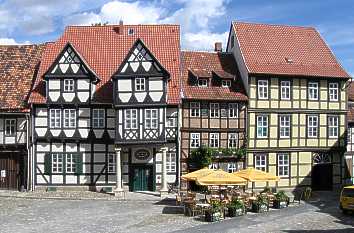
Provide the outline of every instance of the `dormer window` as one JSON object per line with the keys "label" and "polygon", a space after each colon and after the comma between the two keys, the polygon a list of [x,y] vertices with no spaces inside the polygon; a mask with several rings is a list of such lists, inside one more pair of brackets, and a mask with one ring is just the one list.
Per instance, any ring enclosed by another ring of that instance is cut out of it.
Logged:
{"label": "dormer window", "polygon": [[207,79],[198,79],[198,86],[201,87],[207,87],[208,86],[208,82]]}
{"label": "dormer window", "polygon": [[64,92],[74,92],[74,80],[72,79],[64,79]]}
{"label": "dormer window", "polygon": [[231,87],[231,80],[222,80],[222,87],[228,88]]}
{"label": "dormer window", "polygon": [[129,28],[128,31],[128,35],[134,35],[134,29],[133,28]]}
{"label": "dormer window", "polygon": [[135,90],[138,91],[145,91],[145,78],[136,78],[135,81]]}

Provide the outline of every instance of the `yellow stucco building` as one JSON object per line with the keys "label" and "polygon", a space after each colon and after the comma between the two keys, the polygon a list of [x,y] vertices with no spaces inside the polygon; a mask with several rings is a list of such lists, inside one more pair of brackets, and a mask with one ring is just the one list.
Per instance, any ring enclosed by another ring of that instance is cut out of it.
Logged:
{"label": "yellow stucco building", "polygon": [[[341,185],[344,168],[344,158],[346,126],[347,98],[347,84],[349,76],[340,65],[329,48],[314,28],[289,26],[257,24],[233,22],[231,26],[227,47],[227,51],[233,53],[238,64],[243,81],[249,97],[248,120],[247,134],[248,140],[247,166],[266,171],[280,177],[279,182],[268,184],[282,188],[292,188],[304,186],[310,186],[316,190],[328,190]],[[264,187],[265,183],[257,183],[256,187]]]}

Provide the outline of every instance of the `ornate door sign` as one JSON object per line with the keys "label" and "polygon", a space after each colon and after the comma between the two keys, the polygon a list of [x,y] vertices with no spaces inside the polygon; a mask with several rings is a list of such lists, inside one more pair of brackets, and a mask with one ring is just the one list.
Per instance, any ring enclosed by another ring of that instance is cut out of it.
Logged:
{"label": "ornate door sign", "polygon": [[6,178],[6,170],[1,170],[0,175],[1,178]]}
{"label": "ornate door sign", "polygon": [[146,160],[150,155],[149,151],[144,149],[141,149],[135,152],[135,158],[138,160]]}

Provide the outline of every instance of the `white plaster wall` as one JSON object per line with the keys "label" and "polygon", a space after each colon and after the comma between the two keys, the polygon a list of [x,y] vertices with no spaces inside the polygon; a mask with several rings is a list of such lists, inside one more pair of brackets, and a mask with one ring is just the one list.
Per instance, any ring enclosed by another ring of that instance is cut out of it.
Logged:
{"label": "white plaster wall", "polygon": [[89,79],[78,79],[77,84],[77,89],[80,90],[88,90],[90,85],[90,83]]}
{"label": "white plaster wall", "polygon": [[55,89],[59,90],[60,88],[60,80],[51,80],[51,78],[48,82],[49,88],[49,90]]}
{"label": "white plaster wall", "polygon": [[163,89],[163,80],[149,80],[149,90],[154,91],[162,91]]}
{"label": "white plaster wall", "polygon": [[129,79],[123,80],[125,79],[120,79],[122,80],[118,80],[118,91],[132,91],[132,81]]}

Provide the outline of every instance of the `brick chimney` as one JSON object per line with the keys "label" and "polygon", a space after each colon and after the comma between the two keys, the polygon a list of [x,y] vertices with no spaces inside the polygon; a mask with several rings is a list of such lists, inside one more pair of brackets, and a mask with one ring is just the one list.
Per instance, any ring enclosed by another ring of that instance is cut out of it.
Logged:
{"label": "brick chimney", "polygon": [[113,29],[117,34],[122,35],[123,33],[123,20],[120,20],[119,22],[119,26],[114,26]]}
{"label": "brick chimney", "polygon": [[215,44],[214,51],[217,52],[222,52],[222,43],[220,42],[215,42]]}

